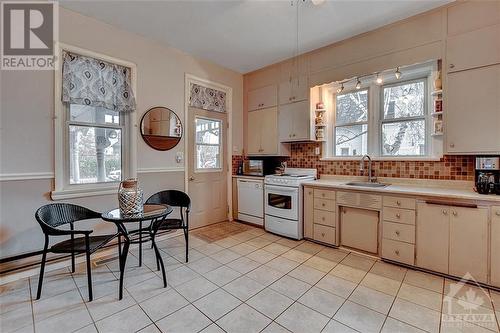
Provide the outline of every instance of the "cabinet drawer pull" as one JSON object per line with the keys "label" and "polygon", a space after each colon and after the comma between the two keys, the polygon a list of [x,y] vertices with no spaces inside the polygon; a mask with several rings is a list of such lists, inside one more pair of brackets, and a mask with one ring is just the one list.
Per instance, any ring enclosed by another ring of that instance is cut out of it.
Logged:
{"label": "cabinet drawer pull", "polygon": [[321,233],[322,237],[325,237],[325,233]]}
{"label": "cabinet drawer pull", "polygon": [[397,217],[398,219],[401,217],[400,213],[397,213],[396,215],[396,219]]}
{"label": "cabinet drawer pull", "polygon": [[395,250],[395,253],[398,257],[400,254],[399,250]]}
{"label": "cabinet drawer pull", "polygon": [[449,67],[451,69],[455,68],[455,65],[454,64],[450,64]]}
{"label": "cabinet drawer pull", "polygon": [[398,237],[400,235],[400,231],[395,231],[395,233]]}
{"label": "cabinet drawer pull", "polygon": [[442,211],[443,215],[447,215],[448,214],[447,210],[444,210]]}
{"label": "cabinet drawer pull", "polygon": [[325,217],[323,215],[322,220],[323,221],[325,221]]}
{"label": "cabinet drawer pull", "polygon": [[325,203],[322,203],[322,207],[325,207]]}
{"label": "cabinet drawer pull", "polygon": [[396,203],[398,206],[401,206],[401,201],[397,200]]}
{"label": "cabinet drawer pull", "polygon": [[452,211],[452,213],[455,217],[456,216],[458,215],[456,211]]}

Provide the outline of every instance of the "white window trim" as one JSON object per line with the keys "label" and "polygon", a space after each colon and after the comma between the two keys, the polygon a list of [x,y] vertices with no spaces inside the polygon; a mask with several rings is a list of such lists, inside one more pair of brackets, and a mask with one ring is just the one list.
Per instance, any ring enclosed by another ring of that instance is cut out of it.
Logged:
{"label": "white window trim", "polygon": [[[195,167],[193,171],[194,174],[203,173],[219,173],[223,172],[224,160],[224,137],[221,137],[219,145],[212,144],[212,146],[219,146],[220,162],[219,161],[220,167],[216,168],[209,168],[203,169]],[[225,133],[223,130],[225,125],[224,120],[216,118],[211,118],[208,116],[194,116],[196,123],[196,119],[215,120],[220,122],[221,127],[221,133]],[[194,161],[197,161],[197,153],[196,149],[193,149],[194,157]],[[199,143],[195,142],[195,147]],[[210,144],[206,144],[204,145],[210,146]],[[215,112],[217,111],[212,111]],[[196,141],[196,136],[195,139]]]}
{"label": "white window trim", "polygon": [[[378,85],[372,80],[369,85],[363,85],[361,89],[368,89],[368,103],[369,107],[368,116],[368,147],[367,154],[375,161],[439,161],[443,156],[443,137],[435,136],[431,136],[432,128],[432,121],[433,99],[430,94],[432,90],[434,78],[437,71],[437,62],[434,61],[404,69],[402,78],[398,81],[391,72],[383,77],[384,81],[383,85]],[[427,107],[426,114],[426,155],[420,156],[389,156],[381,154],[381,114],[380,105],[381,101],[380,97],[383,91],[384,86],[399,82],[403,83],[409,81],[416,80],[426,78],[427,91],[426,102]],[[322,90],[328,95],[323,95],[323,100],[327,101],[329,120],[331,129],[326,136],[327,140],[323,144],[323,154],[319,161],[359,161],[362,156],[335,156],[334,151],[335,147],[334,140],[336,105],[336,91],[339,86],[334,84],[330,84],[327,89]],[[355,91],[353,82],[344,85],[344,93]]]}
{"label": "white window trim", "polygon": [[[67,178],[69,174],[68,164],[68,134],[66,130],[67,108],[61,100],[62,90],[62,54],[63,50],[121,65],[131,69],[131,74],[132,88],[135,94],[137,93],[136,85],[137,79],[137,67],[134,63],[70,45],[62,43],[55,43],[57,60],[54,78],[54,139],[55,187],[51,194],[52,200],[59,200],[83,197],[116,194],[119,186],[119,182],[94,184],[75,184],[69,185],[69,181]],[[137,127],[136,112],[132,112],[125,117],[125,132],[122,138],[122,146],[127,148],[122,151],[123,168],[126,172],[122,174],[122,179],[129,178],[135,178],[137,175]],[[135,97],[137,102],[137,94]]]}

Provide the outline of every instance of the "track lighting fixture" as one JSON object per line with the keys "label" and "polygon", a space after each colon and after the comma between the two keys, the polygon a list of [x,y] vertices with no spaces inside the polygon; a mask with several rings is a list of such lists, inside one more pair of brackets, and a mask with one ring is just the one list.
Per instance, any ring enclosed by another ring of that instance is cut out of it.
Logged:
{"label": "track lighting fixture", "polygon": [[395,72],[395,75],[396,79],[400,79],[402,75],[402,73],[400,71],[399,66],[398,66]]}
{"label": "track lighting fixture", "polygon": [[338,95],[340,93],[344,90],[344,86],[342,82],[341,85],[337,90]]}
{"label": "track lighting fixture", "polygon": [[379,86],[380,85],[383,83],[383,80],[381,76],[380,77],[378,72],[376,75],[376,82]]}
{"label": "track lighting fixture", "polygon": [[361,87],[361,82],[359,78],[357,78],[357,80],[355,88],[359,90]]}

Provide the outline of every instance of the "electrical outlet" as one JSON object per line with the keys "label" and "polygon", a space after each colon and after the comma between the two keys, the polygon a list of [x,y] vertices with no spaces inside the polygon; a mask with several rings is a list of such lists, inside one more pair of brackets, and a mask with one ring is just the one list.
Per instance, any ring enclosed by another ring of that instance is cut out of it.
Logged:
{"label": "electrical outlet", "polygon": [[314,150],[315,154],[315,155],[319,155],[320,153],[320,147],[315,147],[315,152]]}

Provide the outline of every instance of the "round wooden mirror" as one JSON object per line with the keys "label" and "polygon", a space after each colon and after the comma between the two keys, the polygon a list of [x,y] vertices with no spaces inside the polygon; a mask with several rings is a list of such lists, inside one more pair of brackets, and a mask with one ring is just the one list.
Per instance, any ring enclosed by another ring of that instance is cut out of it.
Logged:
{"label": "round wooden mirror", "polygon": [[151,148],[162,151],[170,150],[176,146],[181,139],[183,130],[181,120],[174,111],[164,107],[155,107],[148,110],[143,116],[141,120],[141,126],[140,124],[142,138]]}

